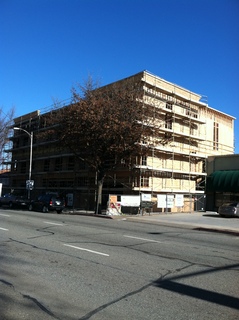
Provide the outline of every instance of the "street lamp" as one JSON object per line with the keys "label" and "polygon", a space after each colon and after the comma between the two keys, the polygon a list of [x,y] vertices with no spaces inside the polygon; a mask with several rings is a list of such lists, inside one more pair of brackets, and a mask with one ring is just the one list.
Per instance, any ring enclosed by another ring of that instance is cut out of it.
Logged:
{"label": "street lamp", "polygon": [[33,138],[33,132],[31,132],[31,133],[22,128],[16,127],[12,128],[15,130],[20,130],[25,132],[30,138],[30,152],[29,173],[28,180],[29,178],[28,193],[28,197],[30,200],[30,191],[32,188],[31,178],[32,172],[32,154]]}

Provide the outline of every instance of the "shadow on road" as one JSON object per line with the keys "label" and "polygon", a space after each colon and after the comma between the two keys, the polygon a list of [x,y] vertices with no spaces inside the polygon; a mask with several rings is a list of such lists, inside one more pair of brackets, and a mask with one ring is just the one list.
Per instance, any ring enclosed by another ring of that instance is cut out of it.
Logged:
{"label": "shadow on road", "polygon": [[193,277],[204,274],[222,271],[239,268],[239,264],[235,264],[223,267],[215,268],[211,270],[206,270],[185,275],[181,276],[173,277],[164,280],[160,279],[154,282],[154,285],[160,288],[174,292],[192,297],[198,299],[203,300],[214,303],[224,306],[239,310],[239,299],[222,293],[218,293],[213,291],[208,290],[194,287],[186,284],[175,282],[175,280],[180,280],[186,278]]}

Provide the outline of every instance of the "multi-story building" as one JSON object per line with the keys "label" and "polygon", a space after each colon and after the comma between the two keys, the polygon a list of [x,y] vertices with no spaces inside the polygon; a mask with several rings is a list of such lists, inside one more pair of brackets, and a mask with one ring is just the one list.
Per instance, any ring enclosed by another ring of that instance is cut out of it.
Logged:
{"label": "multi-story building", "polygon": [[[206,101],[202,101],[202,97],[198,94],[167,81],[146,71],[143,71],[126,79],[120,80],[118,84],[122,84],[129,79],[140,82],[143,90],[143,97],[142,104],[157,108],[157,118],[153,119],[157,138],[140,142],[150,147],[150,154],[136,157],[134,165],[129,168],[122,163],[122,167],[108,176],[105,180],[103,193],[107,198],[110,193],[115,195],[148,193],[152,195],[153,199],[158,199],[157,210],[186,211],[197,209],[203,209],[206,174],[206,160],[208,156],[234,153],[234,117],[209,107]],[[54,141],[47,141],[40,143],[36,138],[36,133],[45,129],[44,120],[47,114],[36,111],[14,119],[14,127],[22,128],[28,132],[33,132],[32,165],[32,178],[34,182],[34,188],[31,192],[33,196],[44,190],[58,191],[67,194],[74,194],[74,206],[89,209],[94,202],[95,192],[95,175],[89,170],[84,162],[76,161],[73,155],[67,151],[59,153],[54,146]],[[24,190],[29,171],[29,136],[23,130],[14,130],[11,151],[12,155],[10,176],[11,182],[11,188]],[[170,199],[171,205],[166,204],[167,208],[159,202],[166,196]],[[184,203],[177,205],[174,201],[179,194]]]}

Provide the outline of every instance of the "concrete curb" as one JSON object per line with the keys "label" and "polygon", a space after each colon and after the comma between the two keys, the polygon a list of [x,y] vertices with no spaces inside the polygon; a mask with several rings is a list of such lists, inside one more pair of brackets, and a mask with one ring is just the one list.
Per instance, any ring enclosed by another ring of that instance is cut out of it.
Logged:
{"label": "concrete curb", "polygon": [[[160,216],[155,216],[151,215],[146,217],[142,216],[136,217],[126,217],[127,221],[128,220],[144,223],[160,224],[160,225],[173,227],[178,228],[184,228],[197,231],[202,231],[215,232],[234,235],[239,236],[239,225],[238,223],[238,228],[223,226],[214,225],[214,226],[205,223],[199,222],[193,222],[177,221],[173,221],[173,216],[172,214],[168,220],[164,219],[165,218],[160,219]],[[236,219],[238,222],[239,224],[239,220]],[[219,216],[216,213],[215,215]]]}
{"label": "concrete curb", "polygon": [[[226,226],[212,225],[206,223],[198,220],[206,219],[206,217],[210,217],[219,218],[219,215],[215,212],[208,212],[178,213],[166,214],[162,213],[158,214],[158,213],[147,215],[113,215],[99,214],[97,215],[93,212],[89,212],[78,210],[64,210],[63,212],[64,214],[75,215],[101,218],[119,220],[125,220],[132,221],[140,223],[155,224],[172,227],[179,228],[183,228],[197,231],[201,231],[214,232],[228,234],[238,236],[239,234],[239,228],[235,228]],[[175,221],[174,218],[178,219],[181,215],[182,221]],[[186,219],[193,219],[196,221],[183,221]]]}

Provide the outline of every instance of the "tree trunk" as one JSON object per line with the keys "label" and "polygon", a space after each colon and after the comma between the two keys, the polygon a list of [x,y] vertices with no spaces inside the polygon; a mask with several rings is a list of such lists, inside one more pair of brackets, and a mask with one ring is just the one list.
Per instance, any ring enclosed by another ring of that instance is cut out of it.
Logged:
{"label": "tree trunk", "polygon": [[97,178],[97,192],[96,207],[95,214],[101,214],[102,212],[102,192],[104,179],[104,175],[99,172]]}

